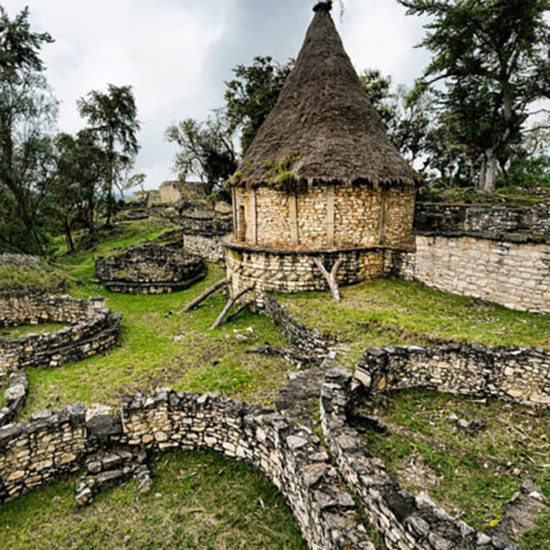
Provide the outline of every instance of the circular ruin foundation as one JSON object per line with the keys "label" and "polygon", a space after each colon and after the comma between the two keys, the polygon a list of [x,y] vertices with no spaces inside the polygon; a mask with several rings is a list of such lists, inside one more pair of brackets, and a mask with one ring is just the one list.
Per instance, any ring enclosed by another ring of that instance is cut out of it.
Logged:
{"label": "circular ruin foundation", "polygon": [[0,337],[0,376],[4,376],[25,367],[55,367],[66,363],[80,360],[98,353],[114,344],[119,333],[122,314],[114,313],[106,307],[102,296],[85,301],[72,298],[68,296],[51,296],[25,291],[0,292],[0,327],[15,327],[25,325],[38,325],[46,323],[61,323],[69,325],[56,332],[39,334],[33,333],[17,337]]}
{"label": "circular ruin foundation", "polygon": [[204,278],[207,273],[207,269],[201,257],[181,252],[165,247],[153,244],[134,246],[121,255],[98,259],[96,263],[96,277],[109,291],[132,294],[159,294],[176,292],[185,289]]}

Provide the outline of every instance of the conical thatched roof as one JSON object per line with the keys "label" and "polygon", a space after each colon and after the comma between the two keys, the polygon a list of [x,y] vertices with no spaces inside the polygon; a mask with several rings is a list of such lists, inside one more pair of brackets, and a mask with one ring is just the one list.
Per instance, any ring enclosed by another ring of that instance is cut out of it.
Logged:
{"label": "conical thatched roof", "polygon": [[241,183],[255,185],[268,182],[266,161],[279,162],[298,152],[299,158],[292,167],[292,171],[299,180],[334,182],[361,182],[375,184],[415,184],[420,178],[408,164],[389,140],[382,120],[364,93],[358,76],[345,50],[330,13],[330,4],[320,3],[315,8],[315,15],[296,63],[282,90],[278,101],[246,153],[239,169]]}

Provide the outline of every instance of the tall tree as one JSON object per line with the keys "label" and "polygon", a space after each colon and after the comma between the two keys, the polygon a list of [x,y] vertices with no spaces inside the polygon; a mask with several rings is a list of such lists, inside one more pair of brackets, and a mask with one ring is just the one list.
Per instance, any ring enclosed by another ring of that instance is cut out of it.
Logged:
{"label": "tall tree", "polygon": [[411,14],[430,17],[425,27],[428,32],[421,44],[433,53],[432,61],[425,70],[422,87],[429,87],[440,81],[445,81],[447,88],[440,93],[440,102],[443,107],[453,111],[453,119],[457,126],[457,135],[466,142],[472,155],[479,155],[482,166],[479,185],[483,191],[492,192],[495,188],[498,160],[505,161],[511,145],[521,139],[523,127],[529,116],[529,106],[539,98],[548,97],[550,90],[550,65],[548,61],[548,48],[550,44],[550,28],[545,21],[545,14],[550,8],[550,0],[398,0]]}
{"label": "tall tree", "polygon": [[140,128],[140,124],[137,118],[137,107],[131,86],[115,86],[109,83],[107,93],[93,90],[84,98],[78,100],[78,106],[81,116],[87,119],[91,130],[98,136],[102,143],[106,154],[109,169],[106,188],[108,201],[107,206],[107,225],[110,225],[114,197],[113,190],[118,173],[121,168],[120,160],[123,155],[133,160],[139,150],[137,135]]}
{"label": "tall tree", "polygon": [[236,78],[226,83],[225,102],[225,115],[229,123],[229,132],[239,131],[241,135],[241,145],[243,153],[249,147],[261,126],[277,102],[281,90],[288,76],[294,65],[294,60],[290,59],[286,64],[282,65],[276,62],[269,56],[256,56],[251,66],[238,65],[232,70]]}
{"label": "tall tree", "polygon": [[73,231],[78,228],[86,228],[90,234],[95,234],[98,208],[102,198],[103,183],[107,175],[108,168],[105,155],[102,149],[98,144],[95,137],[91,132],[84,130],[74,136],[67,134],[59,134],[56,139],[56,166],[55,177],[52,183],[50,194],[53,205],[53,214],[60,223],[66,238],[67,247],[70,251],[74,251]]}
{"label": "tall tree", "polygon": [[175,169],[184,180],[191,174],[197,174],[203,183],[204,193],[209,195],[214,191],[221,188],[222,184],[234,173],[238,165],[238,158],[233,145],[232,133],[219,115],[202,123],[192,119],[187,119],[176,125],[170,126],[166,132],[167,139],[180,147],[175,159]]}
{"label": "tall tree", "polygon": [[41,255],[44,251],[43,240],[39,233],[38,220],[44,189],[44,183],[51,168],[52,150],[47,131],[51,129],[57,113],[57,104],[51,95],[43,74],[44,66],[39,54],[42,46],[53,41],[49,33],[35,33],[30,28],[28,8],[24,9],[11,20],[4,8],[0,5],[0,186],[5,201],[13,200],[16,214],[25,228],[31,241],[30,250]]}

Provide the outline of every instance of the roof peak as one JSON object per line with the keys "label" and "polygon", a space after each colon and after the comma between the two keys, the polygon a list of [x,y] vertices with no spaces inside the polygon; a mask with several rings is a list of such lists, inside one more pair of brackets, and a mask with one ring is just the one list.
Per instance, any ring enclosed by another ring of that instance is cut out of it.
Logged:
{"label": "roof peak", "polygon": [[330,0],[323,0],[319,2],[314,6],[313,11],[316,12],[322,11],[329,12],[332,10],[332,1]]}

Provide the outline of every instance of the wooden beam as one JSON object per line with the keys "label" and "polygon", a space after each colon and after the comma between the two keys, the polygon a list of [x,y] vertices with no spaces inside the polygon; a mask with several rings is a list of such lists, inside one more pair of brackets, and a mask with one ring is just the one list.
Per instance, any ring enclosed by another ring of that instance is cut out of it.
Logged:
{"label": "wooden beam", "polygon": [[341,258],[336,261],[330,273],[328,271],[323,264],[320,258],[314,258],[315,263],[323,275],[327,282],[331,291],[333,299],[338,302],[341,301],[341,298],[337,280],[337,274],[338,270],[343,263],[343,259]]}
{"label": "wooden beam", "polygon": [[224,308],[212,326],[211,330],[218,328],[223,322],[225,318],[234,304],[242,297],[246,294],[254,290],[254,285],[245,289],[240,292],[234,297],[228,300]]}
{"label": "wooden beam", "polygon": [[254,245],[258,245],[257,224],[257,191],[255,187],[251,191],[251,195],[249,215],[251,219],[251,224],[250,222],[251,230],[251,241]]}
{"label": "wooden beam", "polygon": [[327,193],[327,242],[329,246],[334,246],[335,242],[335,186],[330,184]]}
{"label": "wooden beam", "polygon": [[298,246],[299,242],[298,223],[298,215],[297,198],[297,194],[294,192],[289,194],[288,205],[289,203],[289,218],[291,241],[292,246]]}
{"label": "wooden beam", "polygon": [[228,278],[219,281],[210,287],[190,303],[177,313],[179,314],[190,311],[196,307],[210,296],[223,287],[228,285],[230,281]]}

